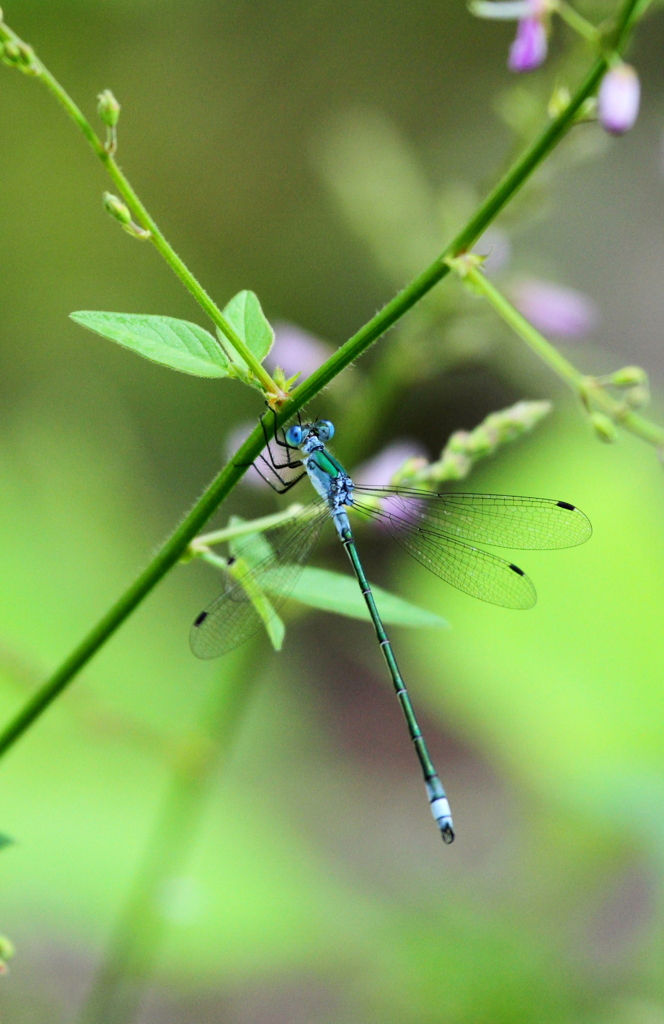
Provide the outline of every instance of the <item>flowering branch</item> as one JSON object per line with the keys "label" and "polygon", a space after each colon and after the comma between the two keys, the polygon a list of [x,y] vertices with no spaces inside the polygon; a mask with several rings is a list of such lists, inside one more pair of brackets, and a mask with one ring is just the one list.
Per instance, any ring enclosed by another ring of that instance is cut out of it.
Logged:
{"label": "flowering branch", "polygon": [[[480,269],[482,258],[469,255],[449,260],[450,266],[473,291],[487,299],[497,313],[534,352],[571,388],[581,401],[597,434],[602,440],[611,441],[616,437],[616,424],[658,448],[659,452],[664,452],[664,429],[635,412],[635,408],[648,401],[647,376],[640,367],[626,367],[606,377],[585,376],[551,344],[494,286]],[[610,386],[623,391],[624,397],[617,400],[609,390]]]}

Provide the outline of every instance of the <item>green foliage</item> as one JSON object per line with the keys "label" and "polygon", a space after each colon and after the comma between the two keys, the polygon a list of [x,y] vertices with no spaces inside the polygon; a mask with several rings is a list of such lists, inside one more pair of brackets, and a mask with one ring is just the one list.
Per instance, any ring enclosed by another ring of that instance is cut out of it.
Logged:
{"label": "green foliage", "polygon": [[4,834],[0,833],[0,850],[8,846],[13,844],[15,841],[10,837]]}
{"label": "green foliage", "polygon": [[[353,618],[370,621],[369,613],[355,578],[327,570],[306,566],[290,595],[294,600],[312,607]],[[409,627],[447,627],[448,623],[440,616],[419,607],[372,584],[372,589],[381,617],[385,623]]]}
{"label": "green foliage", "polygon": [[[249,599],[260,616],[273,648],[277,651],[281,649],[285,635],[285,625],[273,607],[265,593],[245,575],[252,568],[271,555],[272,549],[264,534],[258,532],[241,536],[229,542],[229,550],[235,560],[228,570],[232,577],[242,584]],[[243,522],[242,518],[233,516],[229,522],[230,526]]]}
{"label": "green foliage", "polygon": [[156,363],[179,371],[197,376],[215,378],[229,376],[229,361],[212,335],[194,323],[165,316],[89,311],[79,311],[70,314],[71,319],[90,330],[123,346]]}
{"label": "green foliage", "polygon": [[[253,291],[243,290],[234,296],[223,310],[223,315],[260,363],[263,361],[271,349],[274,339],[274,332],[264,314],[258,298]],[[236,375],[246,379],[248,375],[248,367],[242,357],[229,348],[229,343],[221,331],[217,329],[218,337],[228,354]]]}

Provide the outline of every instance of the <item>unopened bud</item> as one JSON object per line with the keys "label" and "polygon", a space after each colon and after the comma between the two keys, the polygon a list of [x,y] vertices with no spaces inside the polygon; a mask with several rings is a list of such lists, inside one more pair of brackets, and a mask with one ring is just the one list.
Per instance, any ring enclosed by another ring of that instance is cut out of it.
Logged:
{"label": "unopened bud", "polygon": [[617,432],[615,425],[609,417],[600,412],[593,412],[590,416],[591,423],[598,437],[605,442],[610,443],[616,440]]}
{"label": "unopened bud", "polygon": [[610,383],[616,387],[621,388],[647,384],[648,379],[645,370],[637,366],[628,366],[615,371],[610,378]]}
{"label": "unopened bud", "polygon": [[638,116],[640,97],[640,84],[636,71],[629,64],[621,63],[609,70],[603,78],[598,97],[598,110],[600,122],[606,131],[614,135],[622,135],[632,128]]}
{"label": "unopened bud", "polygon": [[103,123],[109,127],[113,128],[118,124],[121,108],[121,106],[111,91],[107,89],[98,95],[98,104],[97,111]]}
{"label": "unopened bud", "polygon": [[566,110],[569,105],[571,99],[571,95],[569,89],[562,85],[558,85],[551,96],[548,104],[547,111],[550,118],[555,119]]}
{"label": "unopened bud", "polygon": [[103,198],[103,202],[104,208],[108,214],[118,221],[124,226],[130,225],[132,221],[131,214],[127,206],[117,197],[105,191]]}
{"label": "unopened bud", "polygon": [[546,57],[548,44],[546,27],[542,19],[538,17],[525,17],[518,23],[516,36],[510,48],[508,62],[508,69],[515,72],[526,72],[534,70],[542,64]]}
{"label": "unopened bud", "polygon": [[2,58],[4,62],[10,65],[17,65],[20,61],[20,52],[18,47],[13,41],[7,41],[2,48]]}

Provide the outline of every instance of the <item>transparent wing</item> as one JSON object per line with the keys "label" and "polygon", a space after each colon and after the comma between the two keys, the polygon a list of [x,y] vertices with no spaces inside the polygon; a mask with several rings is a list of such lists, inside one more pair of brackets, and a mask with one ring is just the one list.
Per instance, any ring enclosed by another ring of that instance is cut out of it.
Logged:
{"label": "transparent wing", "polygon": [[558,549],[576,546],[588,540],[592,533],[592,527],[584,513],[571,504],[551,499],[487,494],[455,493],[439,493],[402,487],[366,487],[356,486],[355,495],[386,499],[385,508],[396,527],[401,520],[406,528],[416,524],[462,540],[518,549]]}
{"label": "transparent wing", "polygon": [[276,613],[286,600],[318,540],[322,527],[330,515],[325,502],[313,502],[294,523],[267,534],[273,549],[272,553],[246,573],[242,583],[228,575],[224,592],[197,617],[190,630],[190,647],[195,656],[202,659],[211,659],[227,653],[264,628],[264,622],[246,592],[254,587],[261,591],[269,584],[279,595],[270,596],[267,608]]}
{"label": "transparent wing", "polygon": [[481,550],[453,537],[427,529],[416,522],[405,523],[402,519],[393,516],[390,511],[382,511],[358,504],[358,510],[371,517],[379,520],[398,543],[418,561],[437,576],[473,597],[503,607],[517,609],[528,609],[535,605],[537,599],[535,589],[530,579],[515,565],[491,553]]}

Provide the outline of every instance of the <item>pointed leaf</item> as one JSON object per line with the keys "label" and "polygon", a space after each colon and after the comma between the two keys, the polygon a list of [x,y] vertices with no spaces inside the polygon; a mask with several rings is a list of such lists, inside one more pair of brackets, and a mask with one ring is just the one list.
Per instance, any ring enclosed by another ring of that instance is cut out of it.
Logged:
{"label": "pointed leaf", "polygon": [[78,311],[69,315],[75,322],[127,348],[152,361],[179,371],[198,376],[215,378],[228,376],[230,363],[217,341],[211,334],[196,324],[170,317],[162,316],[91,311]]}
{"label": "pointed leaf", "polygon": [[[319,568],[305,567],[290,594],[291,598],[313,607],[354,618],[370,620],[367,607],[355,578]],[[381,617],[385,623],[410,627],[449,627],[447,621],[435,614],[410,603],[374,585],[372,589]],[[267,584],[266,589],[272,592],[278,592]]]}
{"label": "pointed leaf", "polygon": [[[233,297],[223,311],[224,316],[260,363],[271,350],[274,339],[274,333],[262,310],[258,297],[252,291],[244,290]],[[232,360],[245,369],[247,365],[242,358],[233,351]],[[227,352],[232,346],[218,329],[219,335]]]}
{"label": "pointed leaf", "polygon": [[240,555],[228,569],[228,573],[241,584],[247,596],[261,619],[275,650],[281,650],[285,633],[285,627],[283,622],[277,614],[265,593],[251,576],[252,565]]}

